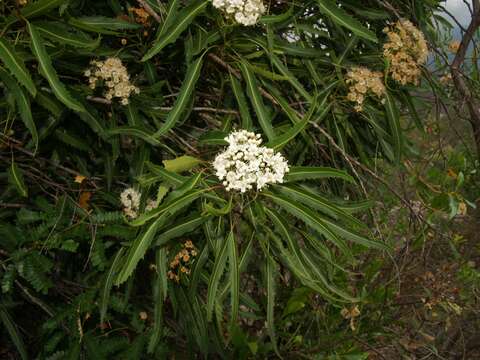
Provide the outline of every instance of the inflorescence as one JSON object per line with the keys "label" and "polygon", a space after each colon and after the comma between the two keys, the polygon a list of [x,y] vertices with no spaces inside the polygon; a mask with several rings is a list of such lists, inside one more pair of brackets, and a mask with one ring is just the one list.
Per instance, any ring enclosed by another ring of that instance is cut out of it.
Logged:
{"label": "inflorescence", "polygon": [[355,109],[358,113],[363,110],[363,104],[368,93],[372,93],[381,99],[385,94],[386,89],[383,83],[383,74],[380,72],[375,72],[363,67],[353,67],[347,74],[346,84],[349,84],[349,92],[347,96],[348,100],[356,103]]}
{"label": "inflorescence", "polygon": [[216,171],[216,175],[223,183],[227,191],[236,190],[243,193],[252,189],[254,184],[258,191],[270,184],[277,183],[282,183],[285,175],[289,170],[287,160],[280,154],[275,152],[271,149],[260,145],[262,141],[260,135],[244,130],[232,132],[225,140],[230,144],[224,151],[216,156],[213,165]]}
{"label": "inflorescence", "polygon": [[111,100],[115,97],[121,99],[121,104],[126,106],[129,102],[129,98],[132,93],[137,94],[140,92],[139,88],[130,83],[130,77],[126,68],[122,63],[120,59],[115,57],[105,59],[105,61],[100,61],[94,60],[91,62],[92,68],[85,71],[84,75],[88,77],[89,79],[90,88],[95,89],[98,81],[103,81],[107,89],[105,96],[106,100]]}
{"label": "inflorescence", "polygon": [[177,253],[173,259],[170,264],[170,269],[167,274],[170,280],[178,282],[180,281],[181,274],[185,274],[187,275],[191,273],[190,267],[194,259],[197,255],[197,251],[191,240],[187,240],[182,246],[183,248]]}
{"label": "inflorescence", "polygon": [[426,63],[428,55],[428,47],[425,39],[423,33],[419,30],[408,20],[399,20],[394,26],[385,28],[384,31],[388,37],[388,42],[383,45],[384,56],[389,62],[389,72],[394,80],[404,85],[409,83],[414,84],[418,84],[421,73],[421,65]]}
{"label": "inflorescence", "polygon": [[[141,193],[133,188],[126,188],[120,195],[120,200],[123,206],[123,211],[126,216],[131,219],[134,219],[138,217],[140,211]],[[148,199],[146,204],[145,211],[151,211],[159,206],[159,200]]]}
{"label": "inflorescence", "polygon": [[213,0],[213,6],[223,11],[228,17],[232,17],[237,23],[247,26],[255,25],[260,17],[265,11],[265,7],[262,0]]}

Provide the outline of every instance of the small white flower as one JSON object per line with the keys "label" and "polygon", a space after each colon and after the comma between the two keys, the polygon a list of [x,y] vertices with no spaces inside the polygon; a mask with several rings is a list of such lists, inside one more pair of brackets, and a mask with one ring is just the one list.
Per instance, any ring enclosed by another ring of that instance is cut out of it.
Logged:
{"label": "small white flower", "polygon": [[260,17],[265,11],[265,7],[263,4],[262,0],[213,0],[213,6],[221,10],[238,23],[247,26],[255,25]]}
{"label": "small white flower", "polygon": [[262,141],[260,135],[244,130],[240,130],[232,133],[224,139],[230,144],[223,152],[217,155],[213,163],[216,172],[216,176],[221,180],[227,191],[236,190],[243,193],[252,189],[254,184],[258,191],[270,184],[277,183],[282,183],[285,175],[289,170],[288,163],[281,154],[275,152],[271,149],[260,145]]}
{"label": "small white flower", "polygon": [[122,204],[124,208],[124,212],[126,216],[133,219],[137,217],[140,205],[141,193],[136,190],[132,188],[127,188],[121,193],[120,198]]}

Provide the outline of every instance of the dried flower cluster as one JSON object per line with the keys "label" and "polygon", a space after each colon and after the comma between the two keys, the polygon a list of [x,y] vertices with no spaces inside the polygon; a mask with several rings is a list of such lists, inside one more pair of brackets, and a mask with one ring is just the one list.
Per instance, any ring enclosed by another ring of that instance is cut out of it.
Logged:
{"label": "dried flower cluster", "polygon": [[17,0],[18,5],[20,6],[24,6],[28,4],[28,0]]}
{"label": "dried flower cluster", "polygon": [[289,170],[288,163],[281,154],[275,152],[271,149],[260,145],[262,141],[260,135],[244,130],[233,132],[224,139],[230,144],[223,152],[217,155],[213,163],[218,178],[222,180],[227,191],[233,190],[237,190],[243,193],[253,188],[254,183],[256,186],[256,190],[260,190],[268,184],[278,183],[282,183],[285,175]]}
{"label": "dried flower cluster", "polygon": [[450,52],[454,53],[454,54],[458,52],[459,49],[461,44],[460,41],[455,40],[451,42],[448,47]]}
{"label": "dried flower cluster", "polygon": [[141,91],[135,86],[130,83],[130,77],[125,66],[124,66],[119,58],[112,57],[107,59],[104,61],[97,61],[95,60],[91,62],[92,68],[85,71],[84,75],[89,77],[90,88],[95,89],[99,80],[103,81],[107,89],[105,96],[106,100],[111,100],[115,97],[121,99],[121,105],[128,105],[130,95],[133,93],[137,94]]}
{"label": "dried flower cluster", "polygon": [[383,97],[386,90],[383,81],[383,74],[380,72],[375,72],[363,67],[353,67],[347,74],[346,84],[349,84],[349,92],[347,96],[348,100],[356,103],[355,110],[359,112],[363,110],[363,104],[368,93],[372,93],[379,98]]}
{"label": "dried flower cluster", "polygon": [[[134,219],[138,217],[140,209],[140,203],[142,194],[137,190],[133,188],[126,188],[120,195],[120,199],[123,206],[123,211],[126,216],[131,219]],[[159,200],[148,199],[146,204],[145,211],[150,211],[158,207],[159,203]]]}
{"label": "dried flower cluster", "polygon": [[384,56],[390,63],[389,72],[396,81],[404,85],[409,83],[414,84],[418,84],[421,73],[421,66],[427,61],[428,53],[428,49],[426,41],[422,32],[415,27],[409,20],[400,20],[392,27],[383,29],[388,37],[388,42],[383,45]]}
{"label": "dried flower cluster", "polygon": [[190,274],[189,266],[197,255],[197,251],[193,245],[192,241],[188,240],[183,245],[181,250],[177,253],[173,259],[170,264],[170,269],[167,274],[170,280],[173,280],[179,283],[181,274]]}
{"label": "dried flower cluster", "polygon": [[135,22],[142,25],[146,27],[150,26],[150,14],[142,8],[141,8],[132,7],[127,10],[135,15]]}
{"label": "dried flower cluster", "polygon": [[442,85],[449,85],[451,84],[453,80],[452,75],[451,73],[446,73],[440,77],[439,80]]}
{"label": "dried flower cluster", "polygon": [[228,17],[232,17],[238,23],[247,26],[255,25],[260,17],[265,11],[265,7],[262,0],[213,0],[213,6],[223,11]]}

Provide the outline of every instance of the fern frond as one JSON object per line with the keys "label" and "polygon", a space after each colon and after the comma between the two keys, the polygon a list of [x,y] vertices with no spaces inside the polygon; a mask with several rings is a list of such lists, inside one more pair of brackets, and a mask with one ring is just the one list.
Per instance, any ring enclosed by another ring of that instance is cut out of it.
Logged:
{"label": "fern frond", "polygon": [[123,213],[119,211],[115,211],[113,212],[102,212],[91,215],[90,220],[94,223],[100,224],[115,223],[119,223],[123,222],[123,217],[124,219]]}

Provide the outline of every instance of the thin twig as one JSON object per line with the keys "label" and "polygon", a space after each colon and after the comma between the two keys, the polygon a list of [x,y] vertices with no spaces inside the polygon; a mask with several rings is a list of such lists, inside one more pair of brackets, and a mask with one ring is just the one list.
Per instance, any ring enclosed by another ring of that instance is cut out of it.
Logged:
{"label": "thin twig", "polygon": [[[221,59],[216,55],[210,52],[207,56],[215,62],[220,65],[234,75],[237,79],[241,80],[243,78],[242,77],[239,71],[235,69],[231,66]],[[279,105],[277,101],[266,91],[261,87],[258,88],[258,89],[261,95],[267,99],[275,105]]]}
{"label": "thin twig", "polygon": [[138,3],[143,7],[145,11],[149,14],[159,23],[163,22],[162,21],[161,17],[157,14],[147,2],[143,0],[137,0]]}

